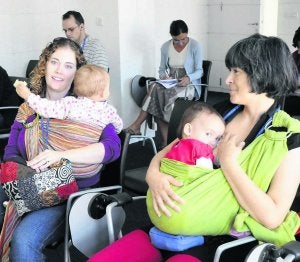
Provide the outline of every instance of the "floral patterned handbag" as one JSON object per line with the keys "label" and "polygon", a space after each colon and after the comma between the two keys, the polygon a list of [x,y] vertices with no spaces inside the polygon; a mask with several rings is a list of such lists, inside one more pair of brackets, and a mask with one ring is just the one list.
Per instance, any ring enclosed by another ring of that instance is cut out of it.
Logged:
{"label": "floral patterned handbag", "polygon": [[20,157],[17,157],[8,161],[1,163],[0,178],[0,182],[9,199],[13,201],[20,217],[27,212],[57,205],[65,201],[69,196],[71,194],[78,191],[77,183],[72,173],[72,167],[70,161],[62,158],[58,165],[50,167],[49,169],[39,173],[26,165],[26,161]]}

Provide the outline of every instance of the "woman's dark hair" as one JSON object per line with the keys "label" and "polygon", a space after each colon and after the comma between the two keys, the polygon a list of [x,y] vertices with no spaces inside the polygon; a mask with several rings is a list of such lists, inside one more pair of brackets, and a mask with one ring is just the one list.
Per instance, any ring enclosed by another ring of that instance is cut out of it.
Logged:
{"label": "woman's dark hair", "polygon": [[297,77],[298,72],[289,49],[285,42],[279,38],[275,37],[267,37],[259,34],[255,34],[239,41],[232,46],[227,53],[225,59],[225,64],[228,69],[235,68],[239,68],[246,72],[253,92],[258,93],[256,94],[266,93],[268,97],[275,98],[280,98],[295,91],[297,85],[298,75]]}
{"label": "woman's dark hair", "polygon": [[296,48],[300,48],[300,46],[298,46],[300,41],[300,26],[295,32],[293,39],[293,43],[292,45]]}
{"label": "woman's dark hair", "polygon": [[[77,69],[86,64],[86,61],[84,57],[83,53],[79,44],[70,39],[64,37],[55,38],[52,42],[50,42],[42,52],[39,58],[38,64],[30,75],[30,86],[33,93],[38,94],[44,97],[46,93],[46,83],[45,76],[46,66],[47,62],[52,54],[58,49],[64,47],[68,47],[74,51],[76,59],[76,65]],[[70,92],[73,88],[73,84],[72,84]]]}
{"label": "woman's dark hair", "polygon": [[209,114],[213,114],[217,116],[225,123],[222,116],[218,113],[214,107],[209,104],[202,102],[196,102],[187,108],[184,112],[181,118],[177,131],[177,137],[180,139],[182,139],[183,132],[184,126],[188,123],[192,122],[198,115],[199,113],[204,112]]}
{"label": "woman's dark hair", "polygon": [[81,14],[80,12],[74,11],[70,11],[66,12],[64,15],[63,13],[62,20],[70,19],[69,18],[73,16],[75,20],[77,25],[84,24],[84,19]]}
{"label": "woman's dark hair", "polygon": [[177,36],[181,34],[182,33],[188,33],[188,27],[186,23],[182,20],[176,20],[172,22],[170,26],[170,32],[169,32],[171,36]]}

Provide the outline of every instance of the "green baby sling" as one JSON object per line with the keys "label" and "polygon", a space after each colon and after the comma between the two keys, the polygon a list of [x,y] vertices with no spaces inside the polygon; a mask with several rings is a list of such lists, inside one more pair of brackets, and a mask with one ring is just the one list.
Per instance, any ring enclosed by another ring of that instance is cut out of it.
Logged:
{"label": "green baby sling", "polygon": [[[176,193],[185,200],[185,204],[180,206],[181,211],[178,213],[169,208],[173,216],[169,217],[162,215],[158,217],[153,208],[151,193],[148,190],[147,197],[147,205],[148,213],[153,224],[162,231],[172,234],[179,235],[221,235],[228,234],[232,228],[240,232],[250,231],[255,238],[262,241],[273,243],[277,245],[282,245],[294,239],[294,235],[300,224],[299,216],[294,211],[290,211],[281,225],[275,229],[270,230],[254,220],[238,203],[221,169],[216,169],[212,170],[186,164],[173,160],[162,158],[160,170],[164,173],[172,175],[178,180],[183,182],[183,186],[173,188]],[[265,192],[267,191],[272,179],[282,160],[288,151],[287,144],[287,137],[294,133],[300,133],[300,121],[293,118],[283,111],[279,111],[273,116],[272,127],[286,127],[287,131],[277,131],[267,128],[263,134],[259,136],[247,147],[242,151],[238,159],[241,166],[248,176]]]}

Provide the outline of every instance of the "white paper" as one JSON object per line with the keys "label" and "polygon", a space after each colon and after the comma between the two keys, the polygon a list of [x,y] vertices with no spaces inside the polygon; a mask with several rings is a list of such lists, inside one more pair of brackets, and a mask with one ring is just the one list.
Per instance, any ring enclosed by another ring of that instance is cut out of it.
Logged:
{"label": "white paper", "polygon": [[158,80],[157,82],[164,86],[164,87],[168,89],[169,88],[171,88],[177,85],[178,84],[178,80],[176,79],[167,79],[163,80]]}

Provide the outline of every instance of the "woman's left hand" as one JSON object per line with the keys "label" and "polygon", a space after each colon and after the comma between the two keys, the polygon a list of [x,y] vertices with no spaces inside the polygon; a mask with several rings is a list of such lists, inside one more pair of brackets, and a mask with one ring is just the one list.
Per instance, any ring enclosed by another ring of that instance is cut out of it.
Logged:
{"label": "woman's left hand", "polygon": [[186,86],[190,84],[190,80],[188,76],[185,76],[181,78],[180,77],[178,85],[181,86]]}
{"label": "woman's left hand", "polygon": [[42,152],[41,153],[31,160],[27,162],[27,165],[34,169],[38,172],[46,170],[49,166],[59,161],[63,157],[62,152],[58,151],[46,150]]}

